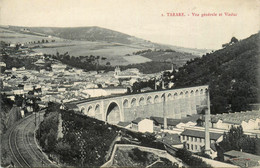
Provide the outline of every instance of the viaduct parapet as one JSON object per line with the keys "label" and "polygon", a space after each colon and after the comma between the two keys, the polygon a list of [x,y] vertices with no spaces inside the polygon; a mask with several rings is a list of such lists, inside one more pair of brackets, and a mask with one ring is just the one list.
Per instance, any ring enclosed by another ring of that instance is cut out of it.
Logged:
{"label": "viaduct parapet", "polygon": [[126,122],[127,121],[131,121],[139,117],[145,118],[150,116],[163,117],[163,110],[165,110],[167,118],[172,118],[179,119],[187,116],[188,115],[197,114],[197,109],[198,107],[207,105],[207,97],[208,85],[193,87],[186,88],[165,90],[127,95],[120,95],[111,97],[107,97],[99,98],[91,100],[86,99],[86,101],[82,101],[69,102],[76,105],[79,110],[84,114],[107,122],[112,124],[116,124],[120,121]]}

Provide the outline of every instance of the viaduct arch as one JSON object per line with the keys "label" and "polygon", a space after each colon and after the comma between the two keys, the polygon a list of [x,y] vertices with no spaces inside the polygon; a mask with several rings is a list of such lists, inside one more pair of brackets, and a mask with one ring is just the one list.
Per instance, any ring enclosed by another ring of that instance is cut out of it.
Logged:
{"label": "viaduct arch", "polygon": [[198,107],[207,105],[208,101],[207,97],[208,85],[192,87],[187,88],[175,89],[141,93],[128,95],[112,96],[98,99],[98,98],[92,99],[94,100],[88,99],[79,101],[69,102],[69,104],[75,104],[78,108],[81,113],[101,120],[106,121],[112,124],[116,124],[120,121],[131,121],[139,117],[148,117],[152,116],[163,117],[163,109],[166,110],[166,114],[168,118],[172,118],[179,119],[187,116],[188,115],[197,114]]}

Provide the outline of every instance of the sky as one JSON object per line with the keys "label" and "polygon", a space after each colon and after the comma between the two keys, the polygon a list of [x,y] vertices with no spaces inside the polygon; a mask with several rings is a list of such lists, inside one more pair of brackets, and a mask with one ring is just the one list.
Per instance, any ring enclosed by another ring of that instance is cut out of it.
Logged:
{"label": "sky", "polygon": [[[239,39],[243,39],[248,37],[253,34],[257,33],[260,29],[260,0],[0,0],[0,25],[10,25],[36,27],[38,26],[51,27],[73,27],[96,26],[103,27],[155,42],[159,43],[192,48],[211,49],[219,49],[223,43],[228,43],[233,36]],[[184,13],[185,16],[167,16],[167,13]],[[219,16],[211,16],[201,17],[203,13],[215,13]],[[225,16],[225,12],[237,14],[235,16]],[[192,16],[192,13],[196,13],[201,16]],[[218,15],[222,12],[222,16]]]}

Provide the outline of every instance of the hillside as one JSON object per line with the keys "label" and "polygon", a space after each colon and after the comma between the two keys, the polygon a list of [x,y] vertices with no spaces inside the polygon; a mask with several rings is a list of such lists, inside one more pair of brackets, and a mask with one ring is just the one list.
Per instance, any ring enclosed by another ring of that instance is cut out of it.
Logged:
{"label": "hillside", "polygon": [[5,94],[1,94],[0,97],[0,120],[1,118],[0,127],[0,135],[4,134],[7,130],[8,129],[17,121],[22,118],[21,113],[21,108],[17,106],[18,101],[13,101],[6,96]]}
{"label": "hillside", "polygon": [[32,34],[42,36],[53,36],[65,39],[71,40],[90,41],[94,42],[101,41],[111,43],[117,43],[131,45],[139,45],[144,47],[155,48],[155,47],[160,48],[169,48],[169,47],[165,45],[161,45],[145,40],[119,32],[112,30],[95,26],[87,27],[27,27],[9,26],[10,31],[11,30],[16,31],[23,33]]}
{"label": "hillside", "polygon": [[[73,112],[74,111],[59,110],[59,105],[55,104],[49,105],[44,116],[44,120],[37,131],[36,137],[44,151],[49,155],[53,155],[51,159],[57,160],[62,166],[73,166],[78,167],[82,165],[82,164],[88,167],[95,166],[100,166],[109,160],[112,148],[113,140],[118,139],[115,143],[126,144],[137,143],[143,146],[152,147],[162,149],[164,148],[162,143],[155,141],[155,138],[153,134],[145,134],[129,131],[93,118]],[[121,138],[117,138],[121,135]]]}
{"label": "hillside", "polygon": [[200,58],[196,58],[186,63],[183,67],[179,68],[179,72],[176,71],[174,81],[176,87],[187,87],[199,85],[209,84],[210,89],[211,109],[211,113],[221,113],[229,111],[235,112],[250,109],[250,104],[260,102],[256,100],[260,92],[259,85],[257,85],[257,79],[259,79],[259,74],[257,73],[260,70],[258,62],[259,58],[259,51],[258,47],[259,41],[259,33],[253,35],[248,38],[229,45],[222,49],[218,50],[213,53],[207,54]]}
{"label": "hillside", "polygon": [[[4,134],[8,127],[7,125],[8,123],[9,116],[11,112],[9,111],[11,110],[13,106],[13,102],[9,99],[5,98],[7,97],[1,94],[0,105],[0,117],[1,121],[0,124],[0,135]],[[14,111],[13,109],[12,111]]]}
{"label": "hillside", "polygon": [[87,57],[92,55],[103,57],[99,62],[100,65],[110,64],[112,66],[123,66],[130,65],[136,67],[140,64],[147,65],[154,65],[159,61],[161,65],[165,60],[169,59],[173,60],[176,65],[181,66],[188,60],[191,58],[197,57],[200,55],[192,50],[187,50],[188,52],[184,52],[184,50],[174,47],[179,50],[175,52],[160,52],[160,54],[149,53],[143,56],[138,54],[132,54],[141,51],[151,50],[154,51],[163,51],[170,50],[171,46],[154,43],[122,33],[107,29],[98,27],[86,27],[64,28],[38,27],[26,27],[8,26],[6,27],[0,26],[0,33],[1,41],[14,44],[20,43],[24,44],[35,52],[55,55],[57,52],[62,54],[66,53],[72,57],[81,57],[79,56]]}
{"label": "hillside", "polygon": [[11,26],[1,26],[1,28],[19,33],[30,35],[34,35],[38,37],[43,37],[54,36],[51,38],[60,38],[70,40],[88,41],[95,42],[103,42],[121,44],[139,48],[147,48],[168,49],[172,49],[179,52],[184,53],[189,53],[194,55],[198,55],[200,56],[209,51],[209,49],[202,49],[188,48],[166,44],[155,43],[148,40],[146,40],[113,30],[108,29],[95,26],[87,27],[31,27]]}

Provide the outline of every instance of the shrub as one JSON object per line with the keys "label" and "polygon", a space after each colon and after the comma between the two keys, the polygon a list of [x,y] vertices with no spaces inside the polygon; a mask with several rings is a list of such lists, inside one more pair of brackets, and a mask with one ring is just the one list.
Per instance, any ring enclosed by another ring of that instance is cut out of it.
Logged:
{"label": "shrub", "polygon": [[180,158],[182,160],[187,164],[190,166],[195,167],[211,167],[211,166],[207,164],[200,158],[192,156],[192,153],[186,149],[179,149],[176,153],[176,157]]}

